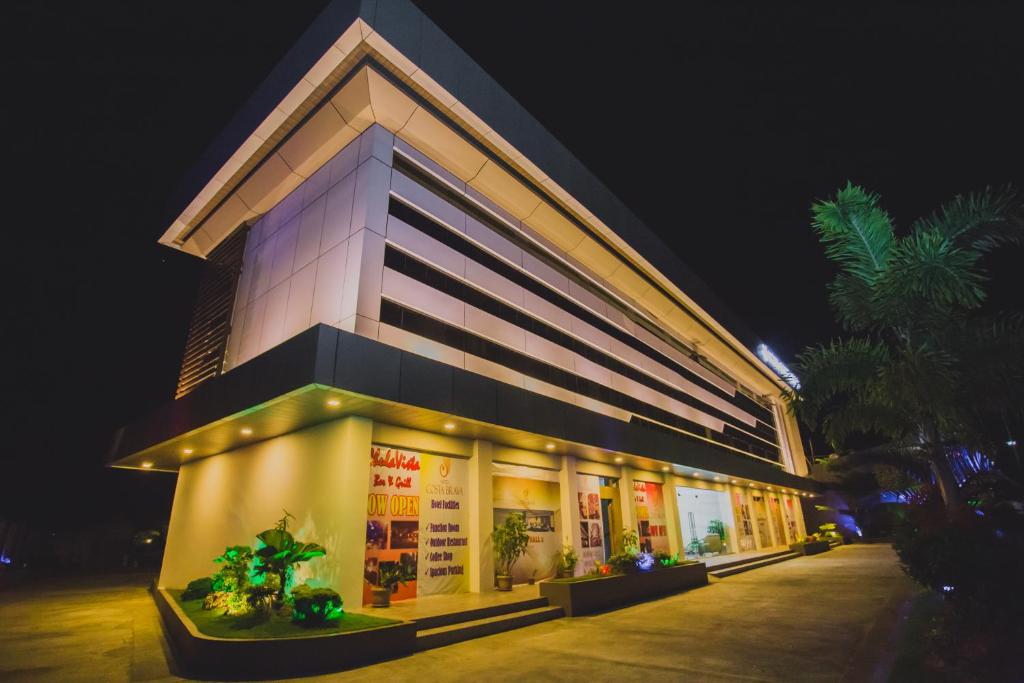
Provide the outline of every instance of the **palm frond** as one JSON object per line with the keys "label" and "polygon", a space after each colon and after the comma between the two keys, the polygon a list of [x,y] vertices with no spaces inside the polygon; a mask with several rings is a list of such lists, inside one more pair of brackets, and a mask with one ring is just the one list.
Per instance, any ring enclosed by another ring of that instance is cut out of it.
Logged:
{"label": "palm frond", "polygon": [[937,230],[915,232],[901,239],[894,250],[889,269],[880,283],[880,296],[889,301],[925,301],[946,307],[956,306],[968,309],[978,308],[986,297],[984,286],[987,279],[978,267],[978,261],[981,255],[979,251],[958,248],[953,240]]}
{"label": "palm frond", "polygon": [[891,219],[879,205],[879,196],[849,182],[846,187],[839,191],[834,200],[815,202],[812,208],[813,219],[812,224],[825,248],[827,257],[838,263],[844,272],[872,287],[886,269],[894,247],[894,235]]}
{"label": "palm frond", "polygon": [[877,378],[879,369],[889,362],[889,353],[886,347],[869,339],[855,338],[850,340],[834,341],[827,346],[812,347],[798,355],[794,364],[796,374],[801,377],[801,390],[794,395],[794,405],[803,418],[811,422],[818,422],[829,404],[839,397],[862,394]]}
{"label": "palm frond", "polygon": [[1024,244],[1024,215],[1018,194],[1009,186],[997,189],[987,188],[981,192],[958,195],[929,216],[918,220],[911,227],[912,234],[934,232],[942,235],[958,247],[980,252],[988,252],[1003,244]]}
{"label": "palm frond", "polygon": [[957,387],[960,381],[957,358],[946,350],[936,349],[924,344],[913,347],[904,347],[892,354],[892,361],[881,370],[879,380],[872,388],[878,401],[911,414],[918,424],[930,424],[941,430],[959,430],[962,422],[962,411],[957,399]]}
{"label": "palm frond", "polygon": [[911,416],[896,406],[874,400],[871,396],[850,397],[841,404],[823,415],[820,422],[822,433],[835,448],[841,449],[850,437],[857,435],[875,435],[890,439],[905,439],[916,427]]}
{"label": "palm frond", "polygon": [[878,311],[874,299],[874,292],[870,286],[862,280],[845,273],[840,273],[828,287],[829,291],[829,301],[841,325],[848,330],[855,332],[861,332],[869,330],[878,324]]}

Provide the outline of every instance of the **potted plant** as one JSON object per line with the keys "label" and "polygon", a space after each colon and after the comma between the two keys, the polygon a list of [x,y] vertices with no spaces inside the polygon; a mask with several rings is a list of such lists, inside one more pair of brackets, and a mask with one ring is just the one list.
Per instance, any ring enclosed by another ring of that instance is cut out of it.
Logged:
{"label": "potted plant", "polygon": [[502,591],[512,591],[512,572],[515,564],[526,551],[529,541],[525,520],[522,515],[514,514],[506,518],[502,525],[496,527],[492,533],[493,544],[497,562],[497,590]]}
{"label": "potted plant", "polygon": [[578,557],[573,546],[567,542],[563,547],[559,554],[557,568],[557,578],[568,578],[575,576],[575,569],[578,562]]}
{"label": "potted plant", "polygon": [[382,563],[378,566],[377,577],[377,584],[371,587],[372,599],[372,607],[384,608],[389,607],[391,595],[399,584],[404,585],[415,578],[415,571],[411,565],[404,561],[396,562]]}

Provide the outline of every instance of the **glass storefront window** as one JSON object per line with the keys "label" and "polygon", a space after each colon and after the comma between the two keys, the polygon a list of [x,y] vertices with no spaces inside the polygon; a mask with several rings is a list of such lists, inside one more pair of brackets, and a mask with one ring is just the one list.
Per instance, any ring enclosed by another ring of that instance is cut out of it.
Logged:
{"label": "glass storefront window", "polygon": [[686,557],[694,559],[733,552],[735,531],[732,506],[727,493],[723,491],[677,486],[676,490],[681,529]]}

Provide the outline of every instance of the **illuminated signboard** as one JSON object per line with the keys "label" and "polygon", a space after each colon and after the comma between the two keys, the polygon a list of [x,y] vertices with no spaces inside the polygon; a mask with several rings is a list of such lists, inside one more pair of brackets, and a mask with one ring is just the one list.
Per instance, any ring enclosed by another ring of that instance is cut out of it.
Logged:
{"label": "illuminated signboard", "polygon": [[800,383],[797,377],[765,344],[761,343],[757,347],[756,351],[761,360],[767,364],[778,376],[795,389],[800,389]]}

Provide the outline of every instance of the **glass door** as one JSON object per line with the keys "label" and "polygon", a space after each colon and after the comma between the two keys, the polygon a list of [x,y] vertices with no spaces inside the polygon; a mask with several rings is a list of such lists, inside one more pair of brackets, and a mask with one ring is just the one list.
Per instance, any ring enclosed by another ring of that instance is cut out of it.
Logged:
{"label": "glass door", "polygon": [[606,562],[611,555],[622,551],[622,530],[621,513],[616,502],[618,491],[616,486],[606,485],[600,487],[601,517],[602,517],[604,558]]}

